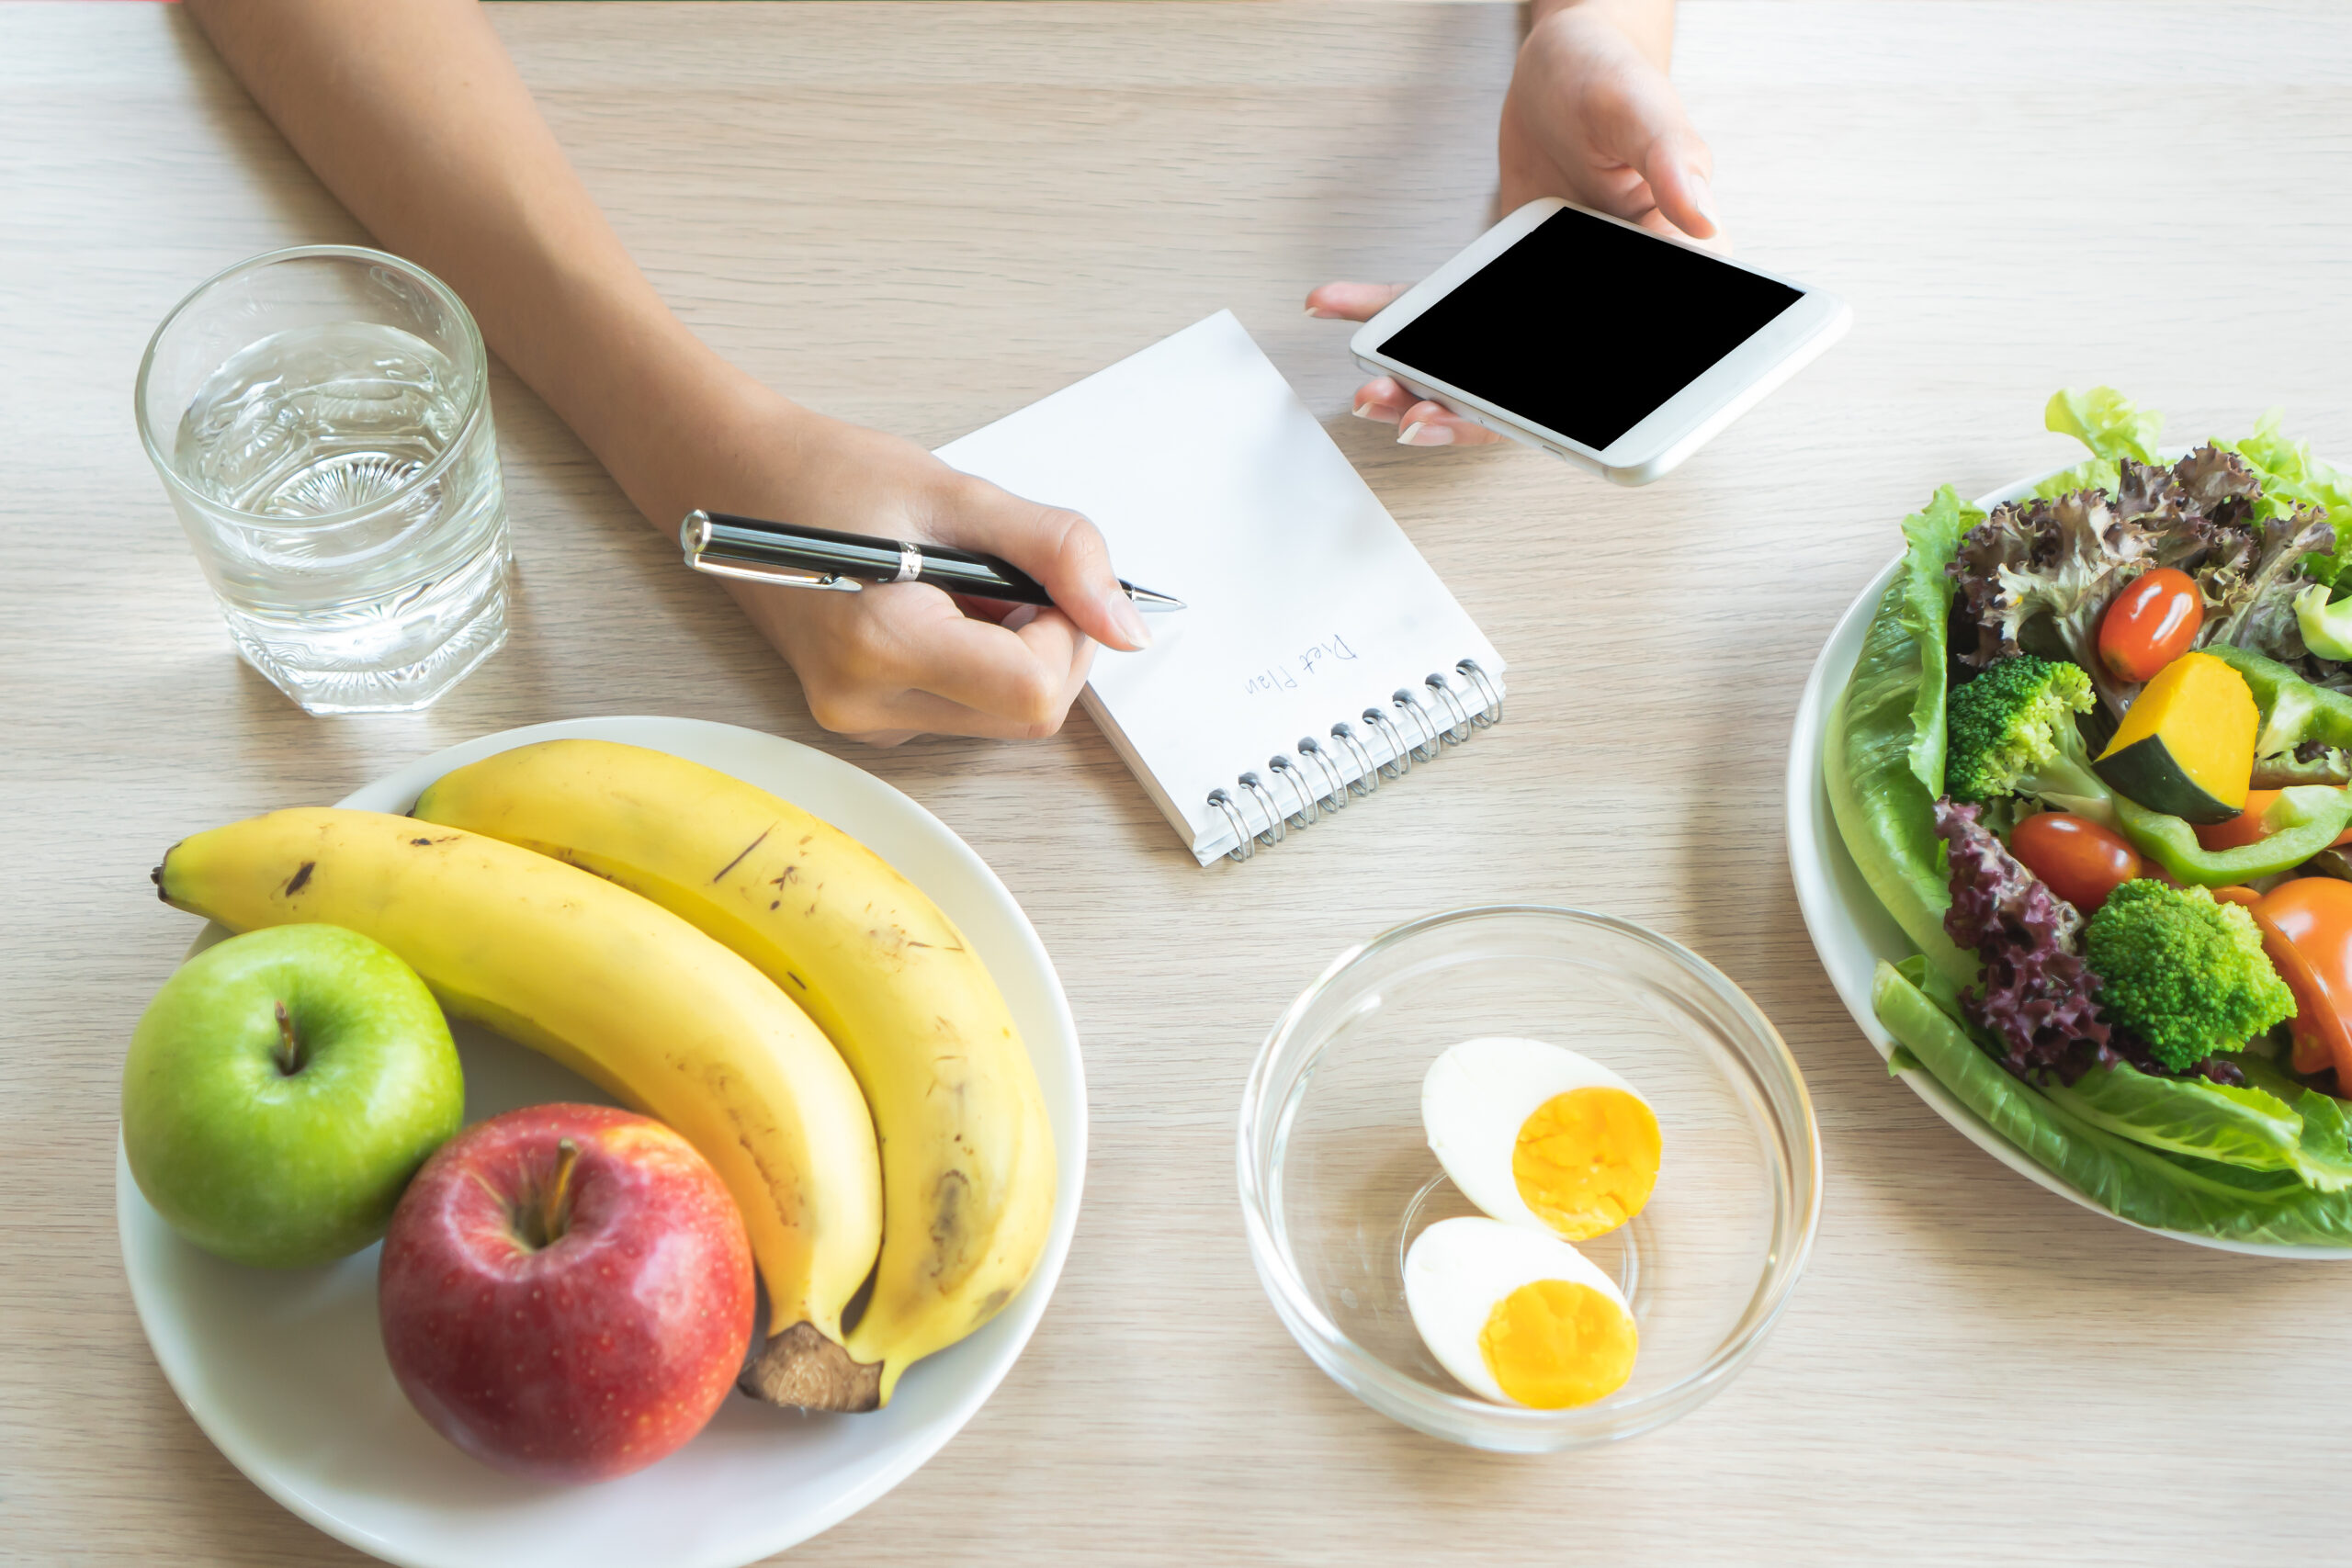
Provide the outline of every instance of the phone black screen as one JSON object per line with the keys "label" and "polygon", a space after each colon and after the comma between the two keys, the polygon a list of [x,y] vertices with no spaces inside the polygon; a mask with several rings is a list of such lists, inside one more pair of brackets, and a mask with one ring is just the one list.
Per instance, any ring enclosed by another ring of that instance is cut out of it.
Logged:
{"label": "phone black screen", "polygon": [[1698,253],[1566,208],[1553,215],[1380,345],[1383,353],[1410,367],[1598,450],[1605,448],[1803,297],[1801,291]]}

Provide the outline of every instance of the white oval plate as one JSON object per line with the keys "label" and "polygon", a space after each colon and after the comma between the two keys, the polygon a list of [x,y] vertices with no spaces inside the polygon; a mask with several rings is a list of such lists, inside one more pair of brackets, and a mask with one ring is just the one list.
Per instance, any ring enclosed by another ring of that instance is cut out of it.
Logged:
{"label": "white oval plate", "polygon": [[[556,738],[597,738],[658,749],[718,768],[793,801],[860,839],[911,879],[957,922],[991,969],[1032,1053],[1056,1134],[1060,1185],[1047,1249],[1023,1292],[980,1332],[909,1369],[887,1410],[857,1416],[802,1416],[731,1395],[700,1436],[657,1465],[620,1480],[581,1487],[526,1483],[487,1469],[447,1444],[415,1415],[391,1378],[378,1332],[375,1247],[327,1269],[285,1274],[227,1264],[180,1240],[144,1201],[118,1150],[118,1220],[126,1269],[140,1321],[168,1381],[200,1428],[264,1492],[338,1540],[409,1568],[736,1568],[803,1541],[875,1500],[922,1464],[968,1420],[1010,1370],[1041,1317],[1070,1246],[1085,1166],[1086,1105],[1080,1045],[1066,998],[1045,949],[1011,894],[967,844],[913,800],[851,764],[788,740],[719,723],[655,717],[609,717],[546,724],[484,737],[426,758],[343,799],[342,807],[404,812],[427,784],[456,767],[516,746]],[[517,1106],[562,1100],[607,1102],[605,1096],[537,1055],[460,1024],[469,1122]],[[209,925],[198,947],[228,934]]]}
{"label": "white oval plate", "polygon": [[[1917,951],[1876,897],[1848,852],[1834,818],[1820,763],[1829,708],[1848,682],[1879,602],[1903,562],[1899,554],[1847,609],[1815,662],[1799,702],[1789,756],[1786,791],[1788,847],[1792,875],[1804,922],[1819,956],[1846,1009],[1883,1059],[1891,1055],[1894,1043],[1870,1004],[1877,963],[1900,961]],[[2352,1248],[2251,1243],[2141,1226],[2100,1208],[2000,1134],[1923,1068],[1898,1075],[1931,1109],[1988,1155],[2046,1189],[2119,1223],[2200,1247],[2255,1256],[2352,1260]],[[2046,475],[2038,475],[1996,491],[1973,503],[1986,512],[2000,502],[2021,499]]]}

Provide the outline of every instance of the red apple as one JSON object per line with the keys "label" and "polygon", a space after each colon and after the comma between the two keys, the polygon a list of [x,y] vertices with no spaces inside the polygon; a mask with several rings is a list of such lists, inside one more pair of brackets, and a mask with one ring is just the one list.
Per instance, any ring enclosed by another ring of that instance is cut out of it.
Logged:
{"label": "red apple", "polygon": [[753,1324],[753,1270],[747,1234],[733,1200],[706,1160],[661,1122],[610,1108],[556,1103],[514,1111],[467,1129],[437,1149],[412,1181],[392,1216],[379,1267],[379,1313],[388,1357],[401,1387],[430,1425],[465,1451],[503,1471],[540,1479],[575,1482],[616,1477],[661,1460],[701,1430],[735,1382]]}

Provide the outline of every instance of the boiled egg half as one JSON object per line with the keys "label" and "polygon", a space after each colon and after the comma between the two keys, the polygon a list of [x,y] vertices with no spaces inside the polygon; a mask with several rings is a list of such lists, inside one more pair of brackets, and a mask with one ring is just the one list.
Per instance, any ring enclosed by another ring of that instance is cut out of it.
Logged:
{"label": "boiled egg half", "polygon": [[1427,1141],[1451,1179],[1470,1201],[1495,1219],[1577,1241],[1598,1235],[1627,1222],[1644,1207],[1654,1190],[1661,1160],[1658,1121],[1647,1100],[1617,1074],[1574,1051],[1533,1040],[1498,1037],[1470,1040],[1448,1049],[1430,1066],[1422,1085],[1421,1106]]}
{"label": "boiled egg half", "polygon": [[1582,1405],[1604,1398],[1628,1381],[1639,1339],[1634,1318],[1615,1282],[1571,1246],[1549,1235],[1481,1217],[1464,1216],[1438,1222],[1414,1239],[1403,1272],[1408,1310],[1421,1337],[1440,1364],[1467,1388],[1491,1401],[1545,1410]]}

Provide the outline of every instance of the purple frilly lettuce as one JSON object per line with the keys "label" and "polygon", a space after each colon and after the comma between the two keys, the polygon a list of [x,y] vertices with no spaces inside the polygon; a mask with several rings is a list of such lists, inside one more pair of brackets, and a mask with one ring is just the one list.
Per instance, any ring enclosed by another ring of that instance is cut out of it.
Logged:
{"label": "purple frilly lettuce", "polygon": [[2030,873],[1980,820],[1981,807],[1943,798],[1936,803],[1936,832],[1948,842],[1952,902],[1944,927],[1957,945],[1975,952],[1984,964],[1981,990],[1961,998],[1971,1021],[2000,1043],[2002,1065],[2021,1079],[2050,1072],[2070,1084],[2092,1066],[2122,1060],[2096,1003],[2100,977],[2086,967],[2076,950],[2084,917]]}

